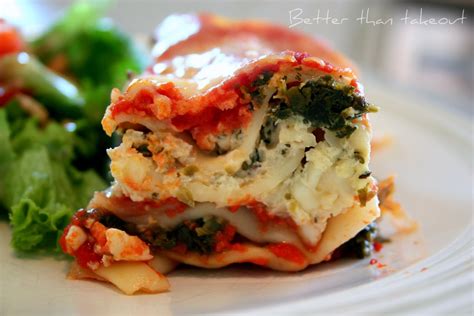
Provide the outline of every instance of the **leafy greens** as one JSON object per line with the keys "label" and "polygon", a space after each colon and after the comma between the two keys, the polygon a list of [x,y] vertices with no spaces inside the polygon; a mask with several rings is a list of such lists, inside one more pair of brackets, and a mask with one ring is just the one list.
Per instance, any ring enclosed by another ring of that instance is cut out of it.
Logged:
{"label": "leafy greens", "polygon": [[[115,87],[121,88],[127,80],[127,71],[140,72],[147,61],[129,38],[115,27],[110,20],[102,18],[107,2],[82,1],[71,7],[69,11],[44,34],[30,44],[30,54],[0,56],[0,84],[23,83],[29,87],[17,87],[21,93],[25,93],[48,111],[48,121],[41,124],[27,113],[19,100],[14,98],[0,109],[0,213],[8,215],[12,229],[12,245],[15,250],[25,252],[50,252],[59,250],[57,241],[75,211],[81,207],[86,206],[94,191],[106,188],[106,166],[108,161],[104,150],[112,144],[102,131],[100,120],[108,103],[111,89]],[[59,81],[77,89],[76,98],[69,100],[55,84]],[[18,62],[20,55],[28,58],[29,63]],[[71,111],[71,104],[80,104]]]}

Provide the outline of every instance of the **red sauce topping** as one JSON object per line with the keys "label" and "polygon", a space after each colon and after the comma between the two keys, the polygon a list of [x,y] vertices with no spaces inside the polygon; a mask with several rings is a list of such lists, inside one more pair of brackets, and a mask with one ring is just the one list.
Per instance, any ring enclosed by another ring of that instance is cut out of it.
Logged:
{"label": "red sauce topping", "polygon": [[118,197],[110,197],[111,205],[116,206],[115,210],[115,214],[120,217],[125,216],[123,217],[134,215],[144,215],[148,213],[151,209],[159,209],[163,208],[165,212],[169,209],[172,209],[166,214],[172,217],[178,214],[183,212],[187,207],[187,205],[172,197],[166,199],[160,200],[156,200],[132,201],[129,197],[123,196]]}
{"label": "red sauce topping", "polygon": [[234,237],[236,233],[236,229],[233,225],[227,224],[224,229],[224,230],[216,232],[215,237],[214,237],[216,242],[214,246],[214,251],[219,253],[231,248],[231,243],[230,243]]}
{"label": "red sauce topping", "polygon": [[238,205],[238,204],[236,205],[228,206],[228,210],[233,213],[237,212],[238,210],[241,206],[242,205]]}
{"label": "red sauce topping", "polygon": [[172,218],[179,214],[184,212],[188,207],[187,205],[181,202],[175,198],[170,198],[163,200],[163,201],[161,205],[166,205],[167,209],[165,210],[165,214],[170,218]]}
{"label": "red sauce topping", "polygon": [[64,230],[62,235],[61,236],[59,240],[59,244],[61,248],[64,253],[69,253],[67,252],[66,239],[67,233],[68,233],[70,228],[72,224],[69,224]]}
{"label": "red sauce topping", "polygon": [[305,58],[309,57],[309,54],[305,52],[296,52],[295,51],[294,56],[298,63],[301,63]]}
{"label": "red sauce topping", "polygon": [[71,224],[74,225],[78,226],[82,226],[83,220],[85,217],[87,210],[83,209],[78,210],[73,216],[71,220]]}
{"label": "red sauce topping", "polygon": [[80,211],[76,212],[71,220],[71,223],[65,228],[61,237],[60,236],[59,244],[61,248],[64,253],[68,253],[75,257],[77,262],[81,267],[86,268],[90,268],[87,264],[93,264],[100,263],[101,259],[101,255],[94,252],[94,242],[88,241],[84,242],[79,248],[72,253],[69,253],[67,250],[66,237],[72,225],[82,226],[83,219],[86,212],[86,210],[82,209]]}
{"label": "red sauce topping", "polygon": [[179,90],[175,87],[174,83],[170,82],[168,82],[160,85],[156,87],[156,92],[167,97],[172,100],[180,100],[183,98]]}
{"label": "red sauce topping", "polygon": [[232,202],[233,201],[228,201],[230,205],[227,207],[230,212],[236,212],[241,207],[245,207],[252,211],[255,215],[259,221],[260,225],[260,229],[264,232],[268,230],[268,225],[274,224],[277,225],[283,225],[290,228],[294,229],[298,228],[296,224],[291,218],[287,217],[282,217],[269,213],[267,209],[266,205],[260,202],[256,201],[250,197],[246,197],[240,200]]}
{"label": "red sauce topping", "polygon": [[237,129],[247,126],[252,116],[252,113],[246,105],[242,104],[228,110],[221,110],[215,107],[208,107],[196,114],[188,114],[176,117],[172,119],[172,124],[179,130],[190,130],[193,138],[199,147],[205,149],[212,149],[212,145],[207,143],[207,139],[209,135],[215,135],[219,134],[230,133]]}
{"label": "red sauce topping", "polygon": [[87,268],[91,268],[87,265],[89,264],[93,264],[100,263],[101,259],[101,255],[96,254],[94,251],[93,243],[92,243],[88,241],[84,243],[73,253],[76,258],[78,264],[82,267]]}
{"label": "red sauce topping", "polygon": [[320,62],[310,58],[306,58],[302,60],[301,59],[300,64],[301,64],[309,67],[318,69],[326,73],[331,73],[335,70],[334,66],[329,63],[324,61]]}
{"label": "red sauce topping", "polygon": [[383,246],[383,244],[379,242],[378,243],[377,241],[373,243],[374,249],[376,252],[380,252],[382,250]]}
{"label": "red sauce topping", "polygon": [[150,105],[153,104],[154,92],[146,89],[141,89],[132,99],[128,99],[121,96],[118,101],[111,107],[112,113],[112,117],[120,113],[124,113],[151,116],[153,115]]}
{"label": "red sauce topping", "polygon": [[355,92],[359,93],[360,92],[359,85],[358,81],[355,78],[351,80],[350,85],[354,87],[355,88]]}
{"label": "red sauce topping", "polygon": [[237,251],[244,252],[247,250],[247,247],[244,245],[240,243],[235,243],[230,245],[230,249],[233,250]]}
{"label": "red sauce topping", "polygon": [[81,209],[74,214],[69,225],[67,225],[62,234],[59,240],[59,244],[61,248],[64,253],[68,253],[67,248],[66,237],[72,225],[79,226],[83,226],[82,224],[84,216],[86,212],[86,210],[85,209]]}
{"label": "red sauce topping", "polygon": [[260,223],[260,227],[262,231],[266,231],[269,224],[273,224],[286,226],[294,229],[298,226],[296,224],[290,217],[286,218],[282,217],[269,213],[267,209],[265,204],[260,202],[254,201],[246,205],[249,209],[253,211]]}
{"label": "red sauce topping", "polygon": [[268,249],[278,257],[282,258],[286,260],[294,262],[300,265],[304,265],[306,262],[306,258],[304,254],[295,246],[288,243],[278,243],[274,244],[271,244],[267,245],[267,249]]}
{"label": "red sauce topping", "polygon": [[386,264],[378,263],[377,264],[377,268],[381,269],[379,268],[385,268],[386,266]]}

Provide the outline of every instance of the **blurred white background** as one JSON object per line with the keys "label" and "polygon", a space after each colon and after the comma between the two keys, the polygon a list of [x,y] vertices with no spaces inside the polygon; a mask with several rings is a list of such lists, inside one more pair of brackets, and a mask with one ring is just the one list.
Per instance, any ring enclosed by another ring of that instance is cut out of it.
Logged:
{"label": "blurred white background", "polygon": [[[311,18],[324,17],[328,14],[339,21],[311,20],[312,24],[297,24],[294,29],[326,38],[332,45],[355,61],[361,69],[362,79],[381,81],[385,84],[401,90],[410,90],[450,109],[472,117],[474,110],[474,78],[474,46],[473,17],[474,1],[468,0],[444,1],[347,1],[312,1],[298,0],[294,1],[220,0],[211,1],[173,0],[156,1],[150,0],[115,0],[108,11],[110,17],[125,31],[132,34],[151,34],[158,23],[167,15],[178,12],[182,13],[206,11],[237,18],[252,18],[269,20],[287,26],[299,20],[290,21],[290,10],[295,18],[297,12],[302,12],[299,17]],[[19,26],[26,34],[32,36],[43,30],[57,18],[74,1],[68,0],[1,0],[0,16]],[[437,25],[420,25],[420,8],[422,12],[421,22],[425,22],[432,17]],[[386,24],[372,25],[379,19]],[[409,20],[402,20],[408,11]],[[363,12],[366,19],[358,20]],[[333,23],[340,22],[344,18],[348,19],[339,24]],[[445,24],[448,20],[453,24]],[[274,40],[278,40],[277,33]]]}

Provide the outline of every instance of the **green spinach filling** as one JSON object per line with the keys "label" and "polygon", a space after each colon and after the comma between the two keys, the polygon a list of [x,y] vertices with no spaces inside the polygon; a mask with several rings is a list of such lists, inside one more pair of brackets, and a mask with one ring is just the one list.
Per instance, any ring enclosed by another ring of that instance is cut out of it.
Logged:
{"label": "green spinach filling", "polygon": [[127,234],[136,236],[147,243],[152,247],[169,250],[181,244],[185,246],[187,251],[196,252],[203,254],[207,254],[212,253],[217,242],[216,234],[224,230],[227,224],[225,220],[221,218],[213,216],[208,216],[192,220],[186,220],[172,229],[167,230],[157,225],[152,225],[145,228],[140,227],[132,223],[128,223],[116,216],[104,210],[97,209],[87,210],[85,217],[95,219],[108,228],[115,228],[125,231]]}
{"label": "green spinach filling", "polygon": [[293,115],[301,115],[313,128],[324,128],[334,132],[338,138],[348,137],[355,131],[357,127],[352,121],[366,113],[378,111],[376,107],[366,102],[364,97],[356,94],[354,87],[337,82],[332,76],[323,76],[315,80],[311,80],[307,82],[302,86],[294,86],[286,90],[285,97],[272,111],[277,118],[285,119]]}
{"label": "green spinach filling", "polygon": [[151,245],[151,246],[163,249],[171,249],[180,244],[185,244],[187,251],[197,252],[201,254],[208,254],[213,252],[217,241],[216,238],[216,234],[224,229],[226,225],[223,219],[214,216],[210,216],[192,220],[187,220],[172,229],[167,231],[162,228],[157,226],[148,228],[142,232],[138,234],[140,238]]}
{"label": "green spinach filling", "polygon": [[[278,93],[278,98],[274,97],[271,101],[271,112],[274,117],[278,119],[285,119],[295,115],[299,115],[314,128],[323,128],[335,132],[337,137],[341,138],[348,137],[355,131],[357,127],[353,122],[354,119],[360,118],[363,114],[377,111],[377,107],[366,102],[365,98],[355,91],[355,87],[337,82],[332,76],[327,75],[308,81],[302,85],[293,86]],[[262,91],[261,86],[268,83],[272,75],[270,72],[264,72],[251,84],[251,88],[254,89],[251,93],[252,100],[258,103],[262,98]],[[264,132],[263,139],[269,141],[268,133]],[[268,130],[268,126],[264,129]]]}
{"label": "green spinach filling", "polygon": [[356,257],[361,259],[368,257],[372,254],[374,248],[373,245],[378,237],[379,233],[377,225],[375,222],[373,222],[367,226],[363,229],[354,237],[341,246],[340,250],[341,249],[343,256]]}
{"label": "green spinach filling", "polygon": [[[108,228],[115,228],[125,231],[127,234],[136,236],[147,243],[152,247],[159,249],[164,249],[169,250],[179,245],[185,245],[187,251],[196,252],[202,254],[209,254],[215,252],[215,246],[218,241],[216,237],[219,232],[223,232],[228,223],[223,219],[215,216],[208,216],[192,220],[186,220],[172,229],[167,230],[157,225],[147,226],[146,228],[142,228],[135,224],[126,222],[108,211],[100,209],[89,209],[80,220],[84,221],[89,218],[96,220]],[[355,236],[344,244],[338,250],[339,254],[345,257],[351,257],[364,258],[372,255],[374,242],[385,242],[390,241],[380,236],[376,222],[374,221],[363,229]]]}

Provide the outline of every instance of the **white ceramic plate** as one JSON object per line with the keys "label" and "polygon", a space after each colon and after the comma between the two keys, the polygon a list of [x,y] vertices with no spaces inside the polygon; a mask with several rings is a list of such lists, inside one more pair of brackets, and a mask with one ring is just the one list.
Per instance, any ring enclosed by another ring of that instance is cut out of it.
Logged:
{"label": "white ceramic plate", "polygon": [[411,215],[420,223],[420,230],[416,234],[395,236],[375,257],[387,267],[381,268],[369,264],[369,260],[343,260],[310,268],[300,273],[279,273],[246,266],[217,270],[180,269],[169,275],[172,288],[171,292],[157,295],[141,295],[130,297],[121,294],[111,286],[91,281],[71,281],[65,279],[68,263],[50,258],[17,258],[9,247],[10,230],[5,223],[0,223],[0,315],[34,314],[63,315],[129,314],[144,315],[159,315],[197,313],[238,313],[263,314],[280,313],[296,315],[302,313],[411,312],[458,312],[473,313],[473,279],[472,170],[472,121],[450,113],[437,106],[423,102],[404,92],[394,93],[373,83],[367,91],[369,98],[384,109],[374,117],[374,129],[378,135],[387,133],[394,137],[393,145],[377,153],[372,164],[374,173],[381,178],[393,173],[397,174],[398,198]]}

